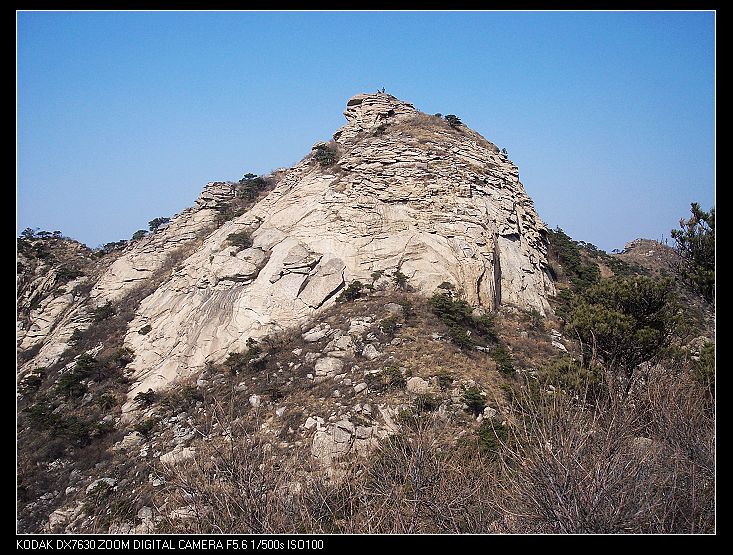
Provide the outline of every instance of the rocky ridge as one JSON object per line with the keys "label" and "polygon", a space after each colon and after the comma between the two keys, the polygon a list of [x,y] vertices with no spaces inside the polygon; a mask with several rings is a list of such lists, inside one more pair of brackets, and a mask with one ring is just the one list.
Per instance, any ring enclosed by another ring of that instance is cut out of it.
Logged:
{"label": "rocky ridge", "polygon": [[[155,276],[160,283],[142,300],[128,329],[124,344],[136,354],[130,367],[135,383],[128,398],[143,390],[164,388],[177,379],[199,372],[207,362],[221,362],[230,351],[239,351],[247,338],[260,338],[277,331],[305,324],[321,309],[333,302],[339,291],[355,280],[387,283],[401,274],[414,289],[430,295],[441,282],[451,282],[472,305],[489,310],[505,304],[548,311],[547,297],[555,291],[547,272],[545,230],[518,178],[518,170],[499,149],[465,126],[453,127],[439,117],[426,115],[388,94],[357,95],[348,101],[345,113],[348,123],[335,133],[333,142],[314,146],[314,152],[291,169],[278,174],[275,188],[245,213],[217,227],[217,207],[237,194],[231,183],[210,183],[193,207],[174,217],[168,226],[129,246],[108,268],[90,291],[92,306],[124,301],[125,296]],[[75,326],[92,325],[84,306],[61,313],[55,334],[45,337],[37,357],[24,366],[25,370],[50,363],[63,349]],[[252,245],[244,249],[230,243],[229,236],[244,231],[251,235]],[[329,166],[318,163],[318,150],[330,149],[337,161]]]}

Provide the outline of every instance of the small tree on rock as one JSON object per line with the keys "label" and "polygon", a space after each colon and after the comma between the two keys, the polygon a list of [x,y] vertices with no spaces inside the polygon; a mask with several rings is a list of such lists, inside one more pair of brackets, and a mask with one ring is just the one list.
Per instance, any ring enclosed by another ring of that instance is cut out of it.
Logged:
{"label": "small tree on rock", "polygon": [[451,114],[449,114],[444,116],[445,119],[448,124],[453,128],[457,128],[462,125],[463,125],[462,122],[458,116]]}
{"label": "small tree on rock", "polygon": [[170,218],[166,217],[157,217],[149,222],[149,228],[151,232],[155,231],[161,226],[170,222]]}

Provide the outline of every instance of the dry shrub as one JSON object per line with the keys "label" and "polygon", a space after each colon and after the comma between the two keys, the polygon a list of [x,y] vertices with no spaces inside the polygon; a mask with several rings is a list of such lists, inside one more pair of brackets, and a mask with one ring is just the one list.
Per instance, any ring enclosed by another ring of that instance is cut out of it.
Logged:
{"label": "dry shrub", "polygon": [[[527,387],[514,405],[507,437],[498,437],[491,457],[481,452],[479,435],[468,434],[456,445],[452,425],[433,414],[415,415],[400,433],[386,438],[368,457],[351,457],[328,471],[316,466],[305,449],[281,452],[266,442],[256,426],[233,417],[235,410],[217,405],[212,429],[224,430],[226,435],[204,443],[192,459],[163,469],[167,482],[167,531],[206,533],[468,533],[497,532],[526,533],[702,533],[715,531],[713,410],[692,383],[664,374],[623,403],[606,401],[587,402],[582,395],[549,394]],[[185,506],[187,517],[171,510]]]}
{"label": "dry shrub", "polygon": [[673,376],[665,375],[623,403],[604,400],[589,405],[581,398],[564,395],[524,395],[517,408],[522,415],[500,457],[502,464],[501,497],[507,531],[529,533],[690,533],[714,531],[714,455],[712,414],[702,401],[703,397],[691,384],[680,384]]}

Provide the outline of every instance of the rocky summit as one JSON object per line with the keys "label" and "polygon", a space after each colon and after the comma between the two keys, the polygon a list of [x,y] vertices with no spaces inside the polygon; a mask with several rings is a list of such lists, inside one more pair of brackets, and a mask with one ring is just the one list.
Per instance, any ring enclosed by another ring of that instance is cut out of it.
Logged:
{"label": "rocky summit", "polygon": [[[139,392],[164,388],[178,378],[200,371],[207,362],[221,362],[236,344],[305,323],[318,311],[334,302],[340,291],[352,283],[391,282],[397,278],[429,296],[444,281],[453,285],[471,305],[491,310],[505,304],[545,312],[555,288],[548,272],[546,230],[519,180],[518,168],[493,144],[464,125],[419,112],[411,104],[384,93],[357,95],[348,100],[344,114],[348,122],[326,143],[318,143],[296,166],[267,176],[272,189],[245,212],[222,223],[221,208],[240,194],[235,183],[210,182],[192,207],[175,216],[170,223],[129,246],[88,286],[92,307],[120,301],[144,285],[148,289],[128,327],[124,344],[135,352],[130,400]],[[19,331],[21,344],[38,352],[23,368],[49,365],[64,350],[75,328],[94,325],[89,304],[69,299],[36,304]],[[246,244],[233,244],[232,236],[248,237]]]}

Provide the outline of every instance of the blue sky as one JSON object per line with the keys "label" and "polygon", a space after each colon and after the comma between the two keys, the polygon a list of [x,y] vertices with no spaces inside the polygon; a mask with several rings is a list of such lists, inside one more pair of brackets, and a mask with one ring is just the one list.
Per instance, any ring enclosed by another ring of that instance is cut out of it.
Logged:
{"label": "blue sky", "polygon": [[191,205],[207,181],[239,179],[247,171],[259,174],[298,162],[316,141],[326,139],[345,122],[342,112],[349,96],[382,88],[428,113],[452,113],[510,154],[541,217],[550,227],[560,226],[572,236],[610,251],[637,237],[665,238],[695,200],[707,208],[714,204],[715,15],[708,12],[19,12],[17,18],[17,231],[30,227],[60,231],[93,247],[130,236],[156,216],[169,216]]}

